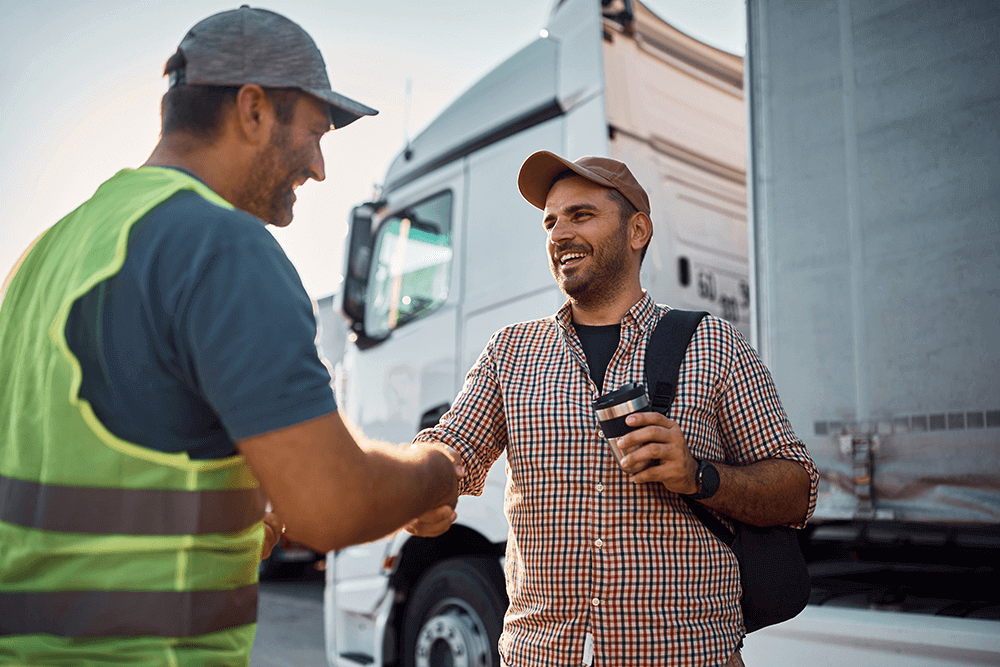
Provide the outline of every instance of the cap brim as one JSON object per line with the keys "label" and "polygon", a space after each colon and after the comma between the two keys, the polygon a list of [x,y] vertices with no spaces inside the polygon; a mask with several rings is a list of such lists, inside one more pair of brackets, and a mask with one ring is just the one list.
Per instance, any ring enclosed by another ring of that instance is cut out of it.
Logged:
{"label": "cap brim", "polygon": [[539,151],[529,156],[521,166],[518,176],[518,188],[524,198],[531,204],[540,210],[544,210],[547,197],[556,176],[565,171],[570,170],[586,179],[605,187],[615,188],[614,184],[593,172],[560,157],[548,151]]}
{"label": "cap brim", "polygon": [[363,116],[372,116],[377,115],[379,111],[330,90],[304,89],[305,91],[329,104],[331,112],[332,125],[336,129],[344,127]]}

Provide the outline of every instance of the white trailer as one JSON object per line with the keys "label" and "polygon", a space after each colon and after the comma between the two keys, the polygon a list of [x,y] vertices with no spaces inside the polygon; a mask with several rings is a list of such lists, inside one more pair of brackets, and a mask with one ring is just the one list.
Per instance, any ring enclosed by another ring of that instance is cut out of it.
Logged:
{"label": "white trailer", "polygon": [[747,665],[1000,665],[1000,197],[1000,3],[977,0],[749,0],[747,82],[750,114],[751,254],[755,309],[751,338],[773,374],[791,422],[822,470],[821,494],[806,544],[813,584],[812,603],[799,618],[748,636],[744,653]]}
{"label": "white trailer", "polygon": [[[553,314],[565,301],[548,269],[541,215],[520,197],[515,182],[520,163],[535,150],[546,149],[573,159],[589,154],[623,159],[649,191],[655,232],[643,269],[642,282],[656,301],[717,313],[749,335],[751,308],[747,258],[745,105],[742,88],[742,59],[694,40],[662,21],[637,1],[565,0],[555,3],[549,23],[537,38],[462,94],[402,150],[389,166],[379,200],[356,207],[346,248],[342,309],[353,328],[337,381],[341,408],[369,437],[407,443],[422,428],[434,424],[458,393],[466,374],[494,331],[511,323]],[[328,555],[324,609],[328,661],[333,665],[498,665],[496,645],[506,601],[500,563],[509,528],[502,511],[505,463],[502,459],[491,470],[483,496],[460,499],[457,524],[439,539],[420,539],[402,535]]]}

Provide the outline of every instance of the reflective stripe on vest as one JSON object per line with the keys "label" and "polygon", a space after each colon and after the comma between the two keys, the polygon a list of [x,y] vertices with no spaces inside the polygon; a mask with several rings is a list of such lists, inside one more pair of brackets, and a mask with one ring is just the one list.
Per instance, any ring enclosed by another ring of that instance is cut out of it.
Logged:
{"label": "reflective stripe on vest", "polygon": [[0,635],[20,635],[44,633],[65,637],[101,637],[124,636],[192,637],[233,627],[254,623],[256,618],[258,586],[254,584],[230,590],[141,592],[125,591],[77,591],[21,593],[0,593]]}
{"label": "reflective stripe on vest", "polygon": [[28,528],[61,532],[127,535],[193,535],[236,532],[248,528],[261,519],[264,512],[263,498],[258,489],[210,490],[195,491],[78,487],[51,485],[0,476],[0,521]]}

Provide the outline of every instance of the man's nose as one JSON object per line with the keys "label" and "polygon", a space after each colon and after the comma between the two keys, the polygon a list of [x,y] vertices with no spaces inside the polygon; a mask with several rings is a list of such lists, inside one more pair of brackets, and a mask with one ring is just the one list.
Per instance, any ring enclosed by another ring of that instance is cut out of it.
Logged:
{"label": "man's nose", "polygon": [[561,242],[567,240],[572,237],[572,228],[568,221],[561,218],[557,218],[554,225],[549,230],[549,236],[550,242],[557,245]]}
{"label": "man's nose", "polygon": [[309,168],[309,176],[313,179],[319,182],[325,180],[325,163],[321,149],[317,148],[315,154],[314,158],[311,162]]}

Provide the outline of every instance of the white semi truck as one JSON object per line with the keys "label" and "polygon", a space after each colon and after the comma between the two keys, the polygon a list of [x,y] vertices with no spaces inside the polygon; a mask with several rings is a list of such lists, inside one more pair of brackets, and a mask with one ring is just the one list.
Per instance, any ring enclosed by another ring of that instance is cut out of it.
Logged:
{"label": "white semi truck", "polygon": [[[393,159],[378,200],[358,205],[352,213],[340,306],[352,330],[336,380],[345,414],[372,437],[404,443],[444,413],[491,333],[510,323],[553,314],[563,302],[548,269],[539,213],[519,197],[514,180],[523,158],[541,148],[566,156],[606,155],[626,161],[649,191],[656,232],[643,268],[642,283],[658,302],[726,317],[751,339],[774,372],[785,408],[823,470],[817,515],[802,536],[814,583],[812,604],[797,618],[746,638],[748,665],[880,665],[1000,664],[997,557],[1000,552],[1000,323],[998,261],[997,68],[972,66],[997,61],[997,3],[953,2],[750,0],[748,101],[744,99],[743,60],[677,32],[636,1],[561,0],[540,36],[462,94]],[[456,526],[437,539],[412,538],[405,533],[328,555],[324,608],[327,656],[331,666],[498,665],[496,642],[506,601],[500,564],[509,527],[502,513],[505,460],[492,468],[483,496],[460,499]],[[907,120],[925,113],[919,134]],[[923,95],[901,95],[907,84]]]}

